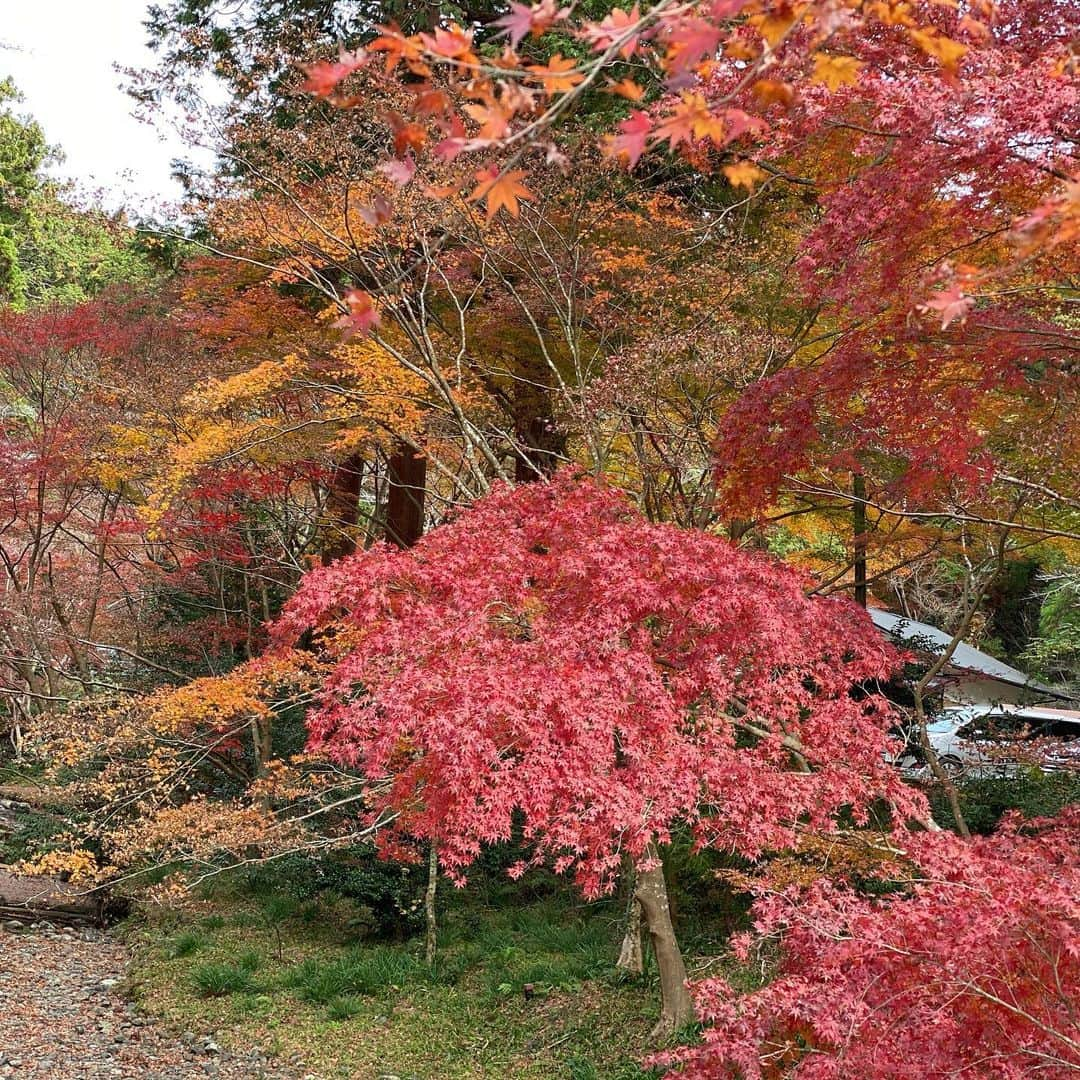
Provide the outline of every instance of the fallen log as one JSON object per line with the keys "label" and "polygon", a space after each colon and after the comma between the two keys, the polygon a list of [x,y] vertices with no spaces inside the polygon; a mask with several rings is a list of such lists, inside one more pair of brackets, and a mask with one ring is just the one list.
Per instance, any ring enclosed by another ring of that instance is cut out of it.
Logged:
{"label": "fallen log", "polygon": [[86,912],[53,908],[39,908],[20,906],[16,907],[0,905],[0,922],[15,921],[28,925],[43,922],[71,926],[91,926],[100,927],[105,921]]}
{"label": "fallen log", "polygon": [[17,920],[21,922],[49,921],[67,924],[78,923],[99,926],[104,924],[109,906],[109,898],[104,890],[83,890],[56,877],[22,876],[12,873],[8,868],[0,867],[0,918]]}

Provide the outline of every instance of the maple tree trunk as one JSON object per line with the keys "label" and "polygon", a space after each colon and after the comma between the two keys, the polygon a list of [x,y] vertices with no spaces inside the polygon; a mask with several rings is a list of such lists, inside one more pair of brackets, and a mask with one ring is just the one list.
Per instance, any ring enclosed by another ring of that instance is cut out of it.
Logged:
{"label": "maple tree trunk", "polygon": [[428,966],[432,966],[435,962],[437,946],[437,932],[436,903],[438,864],[437,848],[433,842],[429,850],[428,882],[425,894],[425,916],[426,926],[425,959]]}
{"label": "maple tree trunk", "polygon": [[646,856],[656,864],[650,869],[638,872],[635,894],[644,917],[656,958],[660,978],[662,1001],[660,1017],[651,1034],[654,1039],[665,1037],[695,1020],[694,1006],[686,985],[687,973],[671,920],[670,904],[662,865],[655,848],[650,847]]}
{"label": "maple tree trunk", "polygon": [[748,532],[753,528],[754,523],[751,519],[736,518],[732,518],[729,524],[728,529],[729,538],[732,543],[739,543]]}
{"label": "maple tree trunk", "polygon": [[929,739],[925,715],[922,711],[922,705],[919,701],[918,708],[917,726],[919,742],[931,773],[945,794],[959,835],[966,839],[971,839],[971,834],[962,810],[957,789],[953,779],[941,764],[935,749]]}
{"label": "maple tree trunk", "polygon": [[325,532],[321,558],[323,565],[327,565],[337,559],[353,553],[356,547],[355,530],[359,515],[359,499],[364,461],[360,454],[352,454],[335,467],[329,486],[325,511]]}
{"label": "maple tree trunk", "polygon": [[636,895],[636,876],[631,868],[630,872],[630,899],[627,907],[625,931],[616,963],[616,968],[635,974],[641,974],[644,969],[642,942],[642,929],[641,925],[642,913],[641,905]]}
{"label": "maple tree trunk", "polygon": [[260,715],[254,717],[251,722],[251,728],[255,773],[255,777],[262,777],[266,775],[268,764],[272,756],[272,718],[268,715]]}
{"label": "maple tree trunk", "polygon": [[854,601],[865,609],[867,605],[867,528],[866,505],[866,485],[864,475],[856,472],[853,476],[853,534]]}
{"label": "maple tree trunk", "polygon": [[515,436],[519,444],[515,466],[515,482],[526,483],[551,477],[561,464],[565,454],[566,438],[557,428],[553,419],[548,416],[534,415],[516,424]]}
{"label": "maple tree trunk", "polygon": [[386,539],[402,548],[412,547],[423,533],[427,461],[406,444],[399,441],[388,459],[388,489],[386,511]]}

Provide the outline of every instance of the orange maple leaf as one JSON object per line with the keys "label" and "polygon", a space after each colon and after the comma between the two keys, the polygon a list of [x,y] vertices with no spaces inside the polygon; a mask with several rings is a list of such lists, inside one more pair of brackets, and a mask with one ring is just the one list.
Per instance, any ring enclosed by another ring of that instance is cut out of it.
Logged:
{"label": "orange maple leaf", "polygon": [[492,105],[474,104],[464,106],[464,112],[481,127],[475,138],[486,140],[500,140],[507,134],[512,113],[501,105],[496,103]]}
{"label": "orange maple leaf", "polygon": [[638,102],[645,96],[645,90],[631,78],[625,78],[619,81],[609,80],[605,86],[609,92],[625,98],[633,102]]}
{"label": "orange maple leaf", "polygon": [[733,187],[745,187],[752,190],[760,180],[764,179],[767,174],[752,162],[744,160],[731,165],[722,166],[722,171]]}
{"label": "orange maple leaf", "polygon": [[541,83],[544,91],[548,96],[568,92],[584,80],[584,76],[577,68],[577,62],[569,58],[564,58],[557,52],[546,65],[528,65],[528,70],[534,73]]}
{"label": "orange maple leaf", "polygon": [[763,79],[754,83],[751,89],[753,93],[763,105],[779,104],[786,108],[790,107],[795,102],[795,93],[794,88],[790,83],[769,79]]}
{"label": "orange maple leaf", "polygon": [[390,110],[387,114],[387,119],[393,133],[395,154],[401,157],[410,149],[419,149],[425,144],[427,136],[425,129],[419,124],[415,122],[408,122],[397,113]]}
{"label": "orange maple leaf", "polygon": [[418,36],[405,36],[396,24],[379,27],[381,33],[368,47],[369,51],[381,51],[386,53],[386,71],[391,72],[400,62],[404,62],[416,74],[430,73],[422,62],[423,54],[423,46]]}
{"label": "orange maple leaf", "polygon": [[725,127],[722,119],[712,113],[703,95],[699,93],[684,93],[681,100],[656,128],[655,136],[658,141],[666,140],[673,150],[681,143],[708,138],[718,147],[725,144]]}
{"label": "orange maple leaf", "polygon": [[526,170],[511,170],[501,174],[493,167],[475,173],[478,184],[469,197],[469,202],[485,201],[487,220],[493,219],[500,209],[504,209],[515,219],[519,213],[519,201],[532,201],[535,197],[520,181],[527,176]]}

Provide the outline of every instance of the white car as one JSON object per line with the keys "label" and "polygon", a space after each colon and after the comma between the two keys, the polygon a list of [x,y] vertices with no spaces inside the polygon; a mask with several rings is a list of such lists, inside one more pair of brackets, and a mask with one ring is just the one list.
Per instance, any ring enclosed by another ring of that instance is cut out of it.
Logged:
{"label": "white car", "polygon": [[[927,724],[927,735],[941,765],[951,773],[965,772],[971,775],[1013,775],[1023,766],[1037,766],[1046,770],[1080,769],[1080,712],[1052,708],[1001,705],[985,706],[947,707]],[[925,764],[908,759],[917,755],[906,755],[900,765],[912,771],[925,771]]]}

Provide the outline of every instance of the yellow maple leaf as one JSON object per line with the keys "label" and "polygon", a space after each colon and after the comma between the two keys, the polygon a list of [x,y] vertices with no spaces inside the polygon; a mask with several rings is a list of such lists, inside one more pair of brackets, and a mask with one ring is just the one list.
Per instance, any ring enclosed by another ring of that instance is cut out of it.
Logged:
{"label": "yellow maple leaf", "polygon": [[909,3],[903,2],[877,2],[869,5],[867,13],[872,14],[886,26],[892,26],[897,25],[911,27],[916,25],[911,16]]}
{"label": "yellow maple leaf", "polygon": [[722,166],[722,171],[732,186],[737,187],[745,187],[752,190],[756,184],[766,177],[767,173],[750,161],[743,160],[734,164]]}
{"label": "yellow maple leaf", "polygon": [[752,16],[748,20],[759,32],[771,48],[775,48],[789,31],[802,14],[803,6],[799,5],[766,12]]}
{"label": "yellow maple leaf", "polygon": [[944,68],[951,71],[955,71],[959,61],[969,49],[961,43],[947,37],[934,30],[925,30],[910,29],[909,33],[913,41],[927,54],[939,60]]}
{"label": "yellow maple leaf", "polygon": [[811,79],[812,82],[825,84],[831,92],[844,85],[853,85],[857,83],[859,72],[865,63],[849,56],[841,56],[822,53],[817,53],[813,55],[814,69]]}
{"label": "yellow maple leaf", "polygon": [[512,170],[500,174],[493,168],[477,172],[476,176],[478,183],[468,200],[474,202],[485,201],[488,221],[492,219],[500,209],[505,209],[515,219],[519,213],[519,201],[532,201],[535,197],[520,181],[527,176],[526,170]]}

